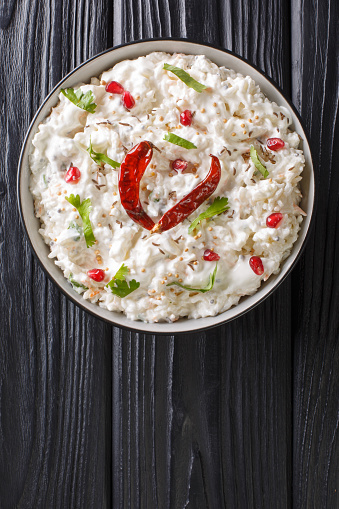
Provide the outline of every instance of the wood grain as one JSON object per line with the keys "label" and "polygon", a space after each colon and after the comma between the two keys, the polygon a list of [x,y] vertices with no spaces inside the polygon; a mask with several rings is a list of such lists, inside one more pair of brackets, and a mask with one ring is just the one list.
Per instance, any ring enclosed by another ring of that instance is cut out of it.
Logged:
{"label": "wood grain", "polygon": [[[112,427],[120,431],[113,441],[113,507],[198,508],[288,507],[291,499],[292,452],[291,447],[291,361],[290,284],[288,280],[275,295],[258,309],[230,325],[205,333],[170,338],[154,337],[122,332],[113,347],[113,392],[116,396],[112,407],[121,409],[113,418]],[[151,36],[184,36],[226,46],[239,52],[264,69],[289,93],[290,81],[289,44],[281,45],[281,39],[289,37],[288,10],[283,2],[267,2],[266,8],[259,2],[243,3],[177,1],[153,10],[154,2],[119,4],[119,15],[125,21],[116,27],[114,43]],[[256,25],[248,24],[248,19],[261,19],[262,24],[269,26],[274,15],[274,22],[259,43]]]}
{"label": "wood grain", "polygon": [[6,0],[6,2],[2,1],[0,5],[0,29],[5,29],[9,25],[12,15],[14,9],[15,1],[16,0]]}
{"label": "wood grain", "polygon": [[[337,434],[339,420],[338,385],[339,278],[338,177],[334,164],[338,159],[338,4],[336,0],[291,0],[291,5],[283,0],[211,0],[207,3],[196,0],[56,0],[45,2],[36,0],[9,1],[0,5],[0,89],[2,93],[0,131],[3,149],[0,153],[0,278],[2,291],[0,309],[0,509],[63,508],[223,509],[264,508],[338,508],[338,481],[339,453]],[[159,337],[129,332],[108,326],[75,307],[48,281],[36,262],[23,235],[15,205],[16,166],[24,134],[37,107],[60,78],[85,59],[113,45],[144,37],[185,37],[221,45],[243,55],[273,77],[296,104],[310,131],[318,177],[318,212],[314,232],[299,265],[273,296],[241,319],[207,332],[171,337]]]}
{"label": "wood grain", "polygon": [[[0,278],[3,291],[0,303],[1,322],[0,349],[0,508],[109,507],[111,498],[111,359],[110,327],[82,312],[64,298],[46,278],[34,259],[23,235],[16,206],[16,168],[21,144],[30,120],[41,101],[62,76],[81,61],[102,49],[106,43],[108,21],[102,22],[105,2],[97,2],[95,6],[90,2],[32,1],[17,2],[9,27],[0,32],[1,59],[0,85],[2,93],[1,112],[1,137],[3,149],[0,154],[1,164],[0,204],[2,221],[0,234],[1,262]],[[98,32],[90,30],[92,20],[102,28]]]}
{"label": "wood grain", "polygon": [[295,0],[292,4],[292,69],[293,99],[307,124],[310,134],[317,177],[318,205],[314,231],[294,276],[293,289],[294,387],[293,425],[294,467],[293,485],[295,507],[339,508],[338,490],[339,452],[338,430],[339,422],[339,384],[337,375],[339,368],[339,346],[338,342],[339,322],[339,239],[338,206],[339,175],[337,169],[337,162],[339,158],[338,117],[339,74],[338,50],[339,46],[338,29],[339,4],[334,0],[316,1],[311,4]]}

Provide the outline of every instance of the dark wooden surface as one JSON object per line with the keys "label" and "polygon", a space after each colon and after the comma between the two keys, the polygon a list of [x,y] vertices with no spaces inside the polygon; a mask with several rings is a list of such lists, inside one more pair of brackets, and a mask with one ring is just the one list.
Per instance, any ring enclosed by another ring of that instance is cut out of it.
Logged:
{"label": "dark wooden surface", "polygon": [[[339,373],[339,236],[338,203],[339,176],[338,101],[338,31],[339,5],[337,0],[101,0],[1,0],[0,5],[0,89],[1,93],[0,142],[0,274],[1,290],[0,307],[0,509],[101,508],[152,509],[339,508]],[[159,337],[123,331],[105,324],[75,307],[48,281],[33,257],[20,225],[16,203],[16,167],[23,136],[37,107],[63,75],[89,57],[113,45],[137,39],[162,36],[183,37],[218,44],[248,58],[275,79],[297,106],[310,133],[318,184],[318,210],[314,231],[295,270],[274,294],[259,307],[238,320],[205,333],[173,337]]]}

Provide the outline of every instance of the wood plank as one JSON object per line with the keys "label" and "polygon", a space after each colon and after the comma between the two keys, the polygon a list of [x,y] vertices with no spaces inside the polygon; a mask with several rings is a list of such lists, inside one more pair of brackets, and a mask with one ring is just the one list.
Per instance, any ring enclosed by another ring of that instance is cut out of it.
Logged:
{"label": "wood plank", "polygon": [[292,0],[292,85],[293,99],[306,123],[310,133],[317,180],[318,206],[314,230],[295,275],[293,286],[294,374],[293,438],[294,458],[293,490],[295,507],[339,507],[338,490],[339,449],[338,435],[339,415],[339,402],[338,397],[339,385],[337,373],[339,368],[339,271],[338,267],[339,253],[338,197],[339,175],[336,167],[339,156],[338,123],[338,27],[339,6],[336,0],[317,1],[310,3]]}
{"label": "wood plank", "polygon": [[1,60],[0,75],[2,95],[1,110],[1,137],[4,148],[0,154],[1,261],[0,276],[3,291],[0,303],[1,323],[0,344],[0,508],[65,507],[109,507],[111,498],[111,432],[111,360],[110,327],[82,312],[63,297],[54,285],[50,283],[34,259],[23,234],[16,206],[16,168],[21,144],[30,120],[39,104],[59,79],[75,65],[106,47],[108,20],[103,17],[108,2],[99,0],[94,4],[82,0],[41,2],[37,0],[17,1],[9,27],[0,33]]}
{"label": "wood plank", "polygon": [[[121,331],[115,331],[113,347],[113,363],[112,482],[114,507],[167,508],[238,508],[248,507],[287,508],[291,501],[291,373],[292,369],[291,334],[290,278],[273,296],[254,311],[230,324],[207,332],[173,337],[156,337]],[[239,52],[264,69],[289,93],[290,82],[289,11],[284,1],[194,2],[190,0],[126,2],[115,0],[114,43],[152,36],[182,36],[222,45]],[[267,27],[263,32],[258,25]]]}
{"label": "wood plank", "polygon": [[12,14],[14,9],[15,1],[16,0],[6,0],[6,2],[2,2],[0,6],[0,29],[4,29],[7,28],[11,20]]}

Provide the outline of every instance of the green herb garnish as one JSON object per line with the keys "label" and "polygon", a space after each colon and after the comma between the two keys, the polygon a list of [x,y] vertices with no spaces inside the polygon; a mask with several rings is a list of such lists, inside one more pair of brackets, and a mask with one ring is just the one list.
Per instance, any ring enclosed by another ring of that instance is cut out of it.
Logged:
{"label": "green herb garnish", "polygon": [[250,148],[250,156],[252,161],[257,169],[263,176],[265,178],[269,176],[269,173],[265,166],[262,164],[259,158],[257,150],[255,149],[253,145],[251,145]]}
{"label": "green herb garnish", "polygon": [[61,93],[74,104],[78,107],[91,113],[94,113],[97,105],[93,102],[94,98],[92,91],[88,91],[85,95],[80,88],[75,92],[73,88],[68,88],[66,89],[61,89]]}
{"label": "green herb garnish", "polygon": [[42,175],[42,176],[45,187],[48,188],[48,182],[45,174]]}
{"label": "green herb garnish", "polygon": [[195,149],[197,148],[193,143],[172,133],[169,133],[164,136],[164,140],[165,140],[172,143],[187,149]]}
{"label": "green herb garnish", "polygon": [[76,231],[77,233],[78,234],[73,237],[75,241],[79,241],[83,230],[82,229],[75,221],[71,221],[71,222],[68,227],[68,229],[72,229]]}
{"label": "green herb garnish", "polygon": [[117,162],[111,159],[106,155],[105,154],[96,152],[93,150],[91,140],[90,141],[90,145],[88,149],[87,147],[87,152],[88,152],[92,160],[98,164],[99,165],[103,164],[101,163],[106,163],[110,165],[114,168],[116,168],[120,167],[120,163]]}
{"label": "green herb garnish", "polygon": [[110,288],[112,293],[118,297],[123,298],[131,293],[140,287],[140,283],[133,279],[128,283],[125,278],[129,271],[128,267],[123,264],[112,279],[106,286]]}
{"label": "green herb garnish", "polygon": [[165,63],[163,67],[163,69],[164,69],[173,73],[174,74],[189,87],[200,93],[205,89],[208,88],[208,87],[200,83],[193,78],[186,72],[182,69],[171,65],[166,63]]}
{"label": "green herb garnish", "polygon": [[178,286],[184,289],[191,291],[195,291],[203,293],[205,293],[213,288],[216,276],[217,270],[217,262],[214,270],[212,274],[210,274],[209,278],[209,282],[207,286],[203,288],[194,288],[187,286],[181,284],[175,281],[166,285],[167,286],[177,285]]}
{"label": "green herb garnish", "polygon": [[128,267],[124,264],[122,264],[118,271],[116,273],[113,279],[124,280],[126,275],[127,275],[129,271]]}
{"label": "green herb garnish", "polygon": [[89,288],[73,279],[73,275],[71,272],[68,279],[71,284],[72,284],[73,288],[80,288],[85,290],[89,290],[87,289]]}
{"label": "green herb garnish", "polygon": [[210,206],[193,221],[189,227],[188,231],[191,235],[195,228],[196,229],[200,228],[200,224],[202,220],[207,219],[220,214],[226,211],[230,208],[228,205],[228,198],[222,197],[217,197]]}
{"label": "green herb garnish", "polygon": [[83,229],[87,248],[92,246],[95,242],[95,239],[89,217],[89,215],[92,206],[89,198],[80,203],[79,195],[74,196],[74,194],[71,194],[70,197],[65,197],[67,201],[77,209],[81,218],[83,222]]}

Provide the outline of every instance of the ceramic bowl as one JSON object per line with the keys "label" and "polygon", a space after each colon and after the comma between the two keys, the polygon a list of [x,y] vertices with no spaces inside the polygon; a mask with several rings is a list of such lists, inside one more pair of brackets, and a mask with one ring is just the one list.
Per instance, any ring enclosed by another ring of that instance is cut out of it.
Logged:
{"label": "ceramic bowl", "polygon": [[[310,228],[314,204],[314,175],[310,147],[300,118],[294,107],[284,96],[277,85],[262,72],[235,54],[212,46],[183,40],[165,39],[153,40],[155,39],[122,45],[106,51],[86,61],[62,79],[46,98],[34,117],[26,135],[20,157],[18,171],[18,200],[20,213],[23,225],[33,250],[48,275],[58,286],[64,294],[83,309],[98,317],[118,326],[143,332],[171,334],[183,332],[196,331],[216,326],[238,317],[256,306],[272,293],[285,278],[292,268],[300,254]],[[33,199],[29,189],[30,173],[28,159],[32,146],[32,140],[41,122],[50,112],[51,108],[57,104],[60,88],[74,87],[80,82],[88,83],[93,76],[98,76],[103,72],[122,60],[135,58],[156,51],[171,52],[180,52],[188,54],[203,54],[219,66],[225,66],[245,75],[250,75],[260,87],[262,92],[272,101],[289,109],[292,115],[293,128],[301,137],[306,162],[301,183],[302,198],[301,207],[307,214],[302,223],[298,238],[289,257],[283,262],[279,274],[270,277],[255,294],[242,298],[237,305],[218,315],[199,319],[181,319],[173,323],[147,323],[130,320],[123,314],[106,310],[86,300],[75,292],[53,260],[48,258],[49,249],[39,232],[40,223],[34,214]]]}

